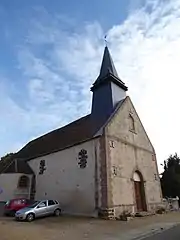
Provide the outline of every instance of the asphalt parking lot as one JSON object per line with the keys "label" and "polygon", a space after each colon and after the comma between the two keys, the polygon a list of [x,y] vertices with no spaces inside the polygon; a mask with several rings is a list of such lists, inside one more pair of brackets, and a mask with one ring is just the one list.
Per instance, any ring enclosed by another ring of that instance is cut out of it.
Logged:
{"label": "asphalt parking lot", "polygon": [[[168,229],[176,224],[180,223],[180,212],[175,212],[177,213],[172,213],[148,217],[134,219],[128,222],[108,220],[108,221],[97,219],[81,217],[70,217],[66,216],[54,217],[49,217],[41,219],[36,220],[30,223],[26,222],[18,222],[13,219],[15,218],[7,217],[0,217],[0,240],[30,240],[34,239],[43,240],[55,240],[64,239],[62,240],[76,239],[107,240],[111,239],[116,240],[130,240],[136,237],[143,236],[154,231],[163,229],[164,230]],[[1,211],[3,206],[1,206]]]}

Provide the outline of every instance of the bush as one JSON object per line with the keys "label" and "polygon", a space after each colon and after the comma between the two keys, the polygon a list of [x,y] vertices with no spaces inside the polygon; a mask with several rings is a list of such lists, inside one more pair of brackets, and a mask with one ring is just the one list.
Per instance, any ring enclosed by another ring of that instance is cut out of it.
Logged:
{"label": "bush", "polygon": [[166,211],[164,207],[160,206],[158,208],[157,206],[156,213],[157,214],[162,214]]}

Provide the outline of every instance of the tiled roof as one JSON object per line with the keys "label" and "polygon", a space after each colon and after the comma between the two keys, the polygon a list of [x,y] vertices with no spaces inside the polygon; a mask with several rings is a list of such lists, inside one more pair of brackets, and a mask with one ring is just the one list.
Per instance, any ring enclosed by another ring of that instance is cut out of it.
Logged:
{"label": "tiled roof", "polygon": [[46,155],[50,153],[58,151],[71,146],[87,140],[92,138],[94,133],[94,128],[93,128],[91,119],[90,114],[86,116],[81,118],[61,128],[57,129],[42,136],[30,142],[24,147],[16,154],[16,158],[25,159],[31,159],[40,156]]}

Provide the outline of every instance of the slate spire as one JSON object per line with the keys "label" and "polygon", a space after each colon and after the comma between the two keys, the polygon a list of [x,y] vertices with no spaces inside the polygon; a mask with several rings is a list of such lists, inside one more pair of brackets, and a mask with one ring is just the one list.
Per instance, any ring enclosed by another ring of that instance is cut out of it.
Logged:
{"label": "slate spire", "polygon": [[113,75],[118,78],[119,78],[115,67],[108,48],[107,45],[104,50],[104,53],[101,67],[99,77],[97,78],[102,78],[106,77],[108,73],[112,74]]}
{"label": "slate spire", "polygon": [[104,50],[104,52],[101,66],[99,75],[98,77],[91,88],[91,90],[93,93],[92,105],[91,112],[91,116],[94,122],[94,125],[102,126],[107,120],[114,111],[118,104],[120,104],[126,97],[126,92],[128,88],[126,86],[121,80],[118,75],[109,51],[108,47],[106,46]]}
{"label": "slate spire", "polygon": [[127,87],[125,85],[120,79],[117,72],[111,56],[109,50],[107,46],[106,46],[104,50],[104,52],[101,66],[100,73],[98,77],[94,83],[91,89],[93,91],[96,87],[100,85],[106,81],[108,77],[112,77],[112,79],[111,79],[114,83],[118,85],[123,89],[126,91],[127,91]]}

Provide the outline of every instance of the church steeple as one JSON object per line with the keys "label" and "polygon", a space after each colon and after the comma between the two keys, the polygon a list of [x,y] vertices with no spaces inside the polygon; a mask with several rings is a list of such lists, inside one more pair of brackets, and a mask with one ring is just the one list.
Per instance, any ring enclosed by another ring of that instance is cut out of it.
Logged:
{"label": "church steeple", "polygon": [[106,46],[104,50],[104,53],[101,67],[99,77],[97,78],[101,79],[103,78],[109,73],[113,75],[118,78],[119,78],[118,75],[118,74],[114,65],[113,61],[109,52],[109,50],[107,46]]}
{"label": "church steeple", "polygon": [[111,56],[109,50],[107,46],[106,46],[104,50],[104,53],[101,66],[100,73],[98,77],[93,85],[94,86],[90,89],[93,91],[96,87],[100,85],[106,81],[108,77],[113,77],[112,81],[118,85],[123,89],[126,91],[127,91],[127,87],[125,85],[120,79],[117,72],[115,67]]}
{"label": "church steeple", "polygon": [[98,77],[91,88],[91,90],[93,93],[93,97],[91,114],[94,120],[100,124],[102,124],[107,120],[114,110],[118,103],[126,97],[126,92],[128,89],[119,77],[115,67],[108,48],[107,45],[104,50],[104,53],[101,66],[100,73]]}

